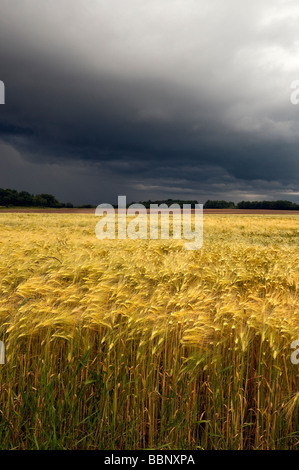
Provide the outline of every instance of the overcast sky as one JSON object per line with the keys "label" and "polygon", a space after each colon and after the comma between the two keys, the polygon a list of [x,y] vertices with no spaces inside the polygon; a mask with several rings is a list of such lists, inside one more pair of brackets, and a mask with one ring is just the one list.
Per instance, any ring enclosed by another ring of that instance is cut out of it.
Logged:
{"label": "overcast sky", "polygon": [[0,106],[0,187],[27,191],[52,193],[62,202],[89,203],[117,202],[117,195],[127,195],[128,202],[162,198],[196,199],[202,204],[208,199],[246,200],[267,199],[286,199],[299,202],[299,107],[290,103],[291,82],[299,78],[299,0],[118,0],[0,0],[0,79],[5,83],[6,103]]}

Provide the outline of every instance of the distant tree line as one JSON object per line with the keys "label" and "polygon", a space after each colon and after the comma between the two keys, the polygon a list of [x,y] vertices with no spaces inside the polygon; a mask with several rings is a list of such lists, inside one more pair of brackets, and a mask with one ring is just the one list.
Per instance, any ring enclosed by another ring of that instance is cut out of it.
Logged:
{"label": "distant tree line", "polygon": [[220,201],[216,200],[208,200],[204,205],[204,209],[252,209],[275,210],[299,210],[299,204],[284,200],[270,201],[242,201],[236,204],[229,202],[221,200]]}
{"label": "distant tree line", "polygon": [[61,208],[65,207],[68,208],[72,208],[73,204],[69,202],[67,203],[62,203],[57,200],[53,195],[44,193],[35,195],[28,193],[30,192],[23,191],[19,192],[15,190],[11,189],[0,189],[0,206],[4,206],[9,207],[9,206],[30,207],[40,207]]}
{"label": "distant tree line", "polygon": [[[53,195],[45,193],[35,195],[25,191],[18,192],[18,191],[11,189],[0,189],[0,206],[35,207],[62,208],[71,208],[75,207],[80,208],[95,208],[96,206],[89,204],[79,206],[75,206],[70,202],[62,203],[56,199]],[[207,200],[203,207],[206,209],[257,209],[280,210],[299,210],[299,204],[284,200],[270,201],[242,201],[235,204],[234,202],[222,200]],[[181,208],[185,204],[189,204],[193,209],[198,202],[195,200],[180,200],[168,199],[166,200],[159,200],[153,201],[151,200],[140,202],[144,207],[149,209],[151,204],[165,204],[169,206],[173,204],[178,204]],[[127,206],[135,203],[133,202]]]}
{"label": "distant tree line", "polygon": [[[203,206],[204,209],[252,209],[285,210],[299,210],[299,204],[294,203],[289,201],[282,200],[272,201],[242,201],[238,203],[235,203],[231,201],[219,200],[207,200]],[[151,200],[140,202],[138,203],[143,205],[149,209],[151,204],[167,204],[168,207],[172,204],[177,204],[181,207],[183,207],[183,204],[190,204],[192,208],[195,208],[195,204],[198,204],[198,201],[194,200],[180,200],[166,199],[168,200],[151,201]]]}
{"label": "distant tree line", "polygon": [[[195,205],[198,204],[198,201],[194,200],[178,200],[168,199],[166,200],[162,200],[154,201],[150,200],[141,202],[138,202],[138,204],[142,204],[145,208],[149,209],[151,204],[159,204],[157,205],[165,204],[168,206],[172,205],[173,204],[177,204],[182,208],[184,204],[188,204],[191,205],[191,208],[195,208]],[[128,205],[128,206],[132,204],[136,204],[133,202]]]}
{"label": "distant tree line", "polygon": [[294,203],[286,200],[278,200],[276,201],[252,201],[254,202],[244,201],[238,203],[237,207],[240,209],[259,209],[280,210],[299,210],[299,204]]}
{"label": "distant tree line", "polygon": [[236,207],[234,202],[222,200],[208,200],[204,205],[204,209],[235,209]]}

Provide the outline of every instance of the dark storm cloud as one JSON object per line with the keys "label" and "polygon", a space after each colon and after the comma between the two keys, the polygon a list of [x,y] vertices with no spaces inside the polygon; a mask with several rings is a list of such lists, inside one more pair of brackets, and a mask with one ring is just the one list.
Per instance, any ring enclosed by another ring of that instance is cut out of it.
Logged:
{"label": "dark storm cloud", "polygon": [[15,7],[12,2],[0,0],[0,78],[6,84],[6,104],[0,108],[1,167],[0,186],[22,188],[33,191],[47,190],[64,199],[72,199],[76,202],[101,202],[123,192],[133,199],[189,195],[194,198],[229,197],[235,200],[242,198],[297,198],[299,107],[291,106],[289,98],[291,81],[299,78],[297,21],[299,12],[295,1],[284,2],[263,0],[248,2],[245,9],[237,0],[220,1],[186,0],[120,1],[62,0],[58,2],[30,0]]}

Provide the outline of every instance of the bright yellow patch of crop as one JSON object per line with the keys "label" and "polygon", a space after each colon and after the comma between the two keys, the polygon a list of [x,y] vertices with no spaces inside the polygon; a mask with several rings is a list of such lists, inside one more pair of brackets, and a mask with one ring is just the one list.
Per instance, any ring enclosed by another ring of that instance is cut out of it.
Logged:
{"label": "bright yellow patch of crop", "polygon": [[[97,218],[86,215],[20,214],[0,214],[0,333],[6,347],[6,366],[13,367],[23,358],[23,377],[30,369],[31,355],[35,353],[42,361],[44,351],[52,354],[48,374],[60,380],[61,371],[55,362],[54,355],[64,364],[72,364],[91,351],[90,361],[76,378],[76,388],[85,384],[89,397],[98,392],[90,373],[103,374],[99,422],[93,424],[100,448],[136,448],[160,446],[167,448],[295,448],[298,444],[298,367],[290,362],[291,341],[299,339],[299,257],[298,244],[299,216],[255,216],[212,215],[204,216],[204,241],[201,250],[185,251],[183,241],[135,240],[98,240],[94,232]],[[40,396],[36,406],[37,418],[33,420],[35,442],[43,442],[41,422],[44,407],[49,405]],[[88,420],[94,410],[81,400],[78,410],[78,419]],[[75,449],[86,431],[86,424],[72,437]],[[37,370],[32,385],[38,393],[42,378]],[[21,445],[16,432],[13,436],[16,447],[31,447],[24,437]],[[1,408],[8,418],[19,407],[15,402],[10,409]],[[126,424],[126,431],[118,429],[119,416]],[[95,443],[86,442],[86,447],[98,447]],[[7,401],[7,390],[0,396]],[[59,393],[55,392],[53,400],[59,400]]]}

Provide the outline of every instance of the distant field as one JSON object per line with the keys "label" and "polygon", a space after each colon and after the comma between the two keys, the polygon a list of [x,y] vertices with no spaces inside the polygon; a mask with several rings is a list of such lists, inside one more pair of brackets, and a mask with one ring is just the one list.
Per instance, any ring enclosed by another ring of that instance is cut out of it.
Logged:
{"label": "distant field", "polygon": [[1,213],[0,219],[0,337],[6,347],[6,364],[0,366],[0,449],[295,449],[299,447],[299,365],[291,364],[291,342],[299,338],[299,219],[295,213],[275,213],[243,215],[209,213],[204,219],[204,245],[199,251],[186,251],[181,240],[98,240],[95,235],[96,218],[79,210],[67,210],[69,217],[62,208],[57,215],[48,210],[42,213]]}

